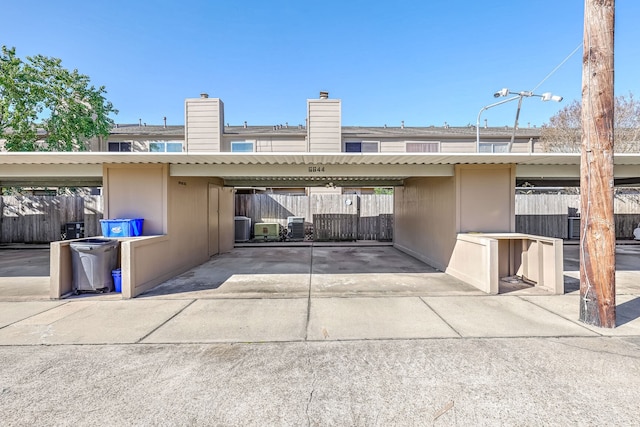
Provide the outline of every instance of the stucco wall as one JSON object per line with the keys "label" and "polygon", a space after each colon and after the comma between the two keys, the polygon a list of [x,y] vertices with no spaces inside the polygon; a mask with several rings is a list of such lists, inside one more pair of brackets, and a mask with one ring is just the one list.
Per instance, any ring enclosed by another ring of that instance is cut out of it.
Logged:
{"label": "stucco wall", "polygon": [[234,248],[235,238],[235,219],[235,195],[233,189],[222,187],[219,192],[219,252],[222,253],[229,252]]}
{"label": "stucco wall", "polygon": [[394,245],[399,249],[404,251],[436,268],[445,270],[455,243],[456,231],[455,211],[456,213],[455,182],[454,177],[430,177],[428,178],[414,178],[406,180],[404,186],[396,189],[395,194],[395,202]]}
{"label": "stucco wall", "polygon": [[515,167],[511,165],[457,165],[455,173],[456,179],[457,209],[457,223],[456,232],[515,232]]}
{"label": "stucco wall", "polygon": [[[228,251],[233,245],[233,213],[233,199],[231,190],[222,188],[220,180],[202,177],[170,177],[167,165],[105,165],[105,211],[109,218],[136,217],[144,218],[144,235],[165,235],[159,238],[128,243],[122,252],[123,284],[123,297],[133,297],[165,280],[204,262],[209,258],[209,211],[208,195],[210,182],[219,187],[220,200],[218,213],[222,218],[219,222],[217,230],[213,230],[222,241],[218,247]],[[220,226],[227,228],[221,232]]]}
{"label": "stucco wall", "polygon": [[104,219],[127,218],[144,218],[143,235],[158,235],[167,233],[167,219],[166,215],[168,166],[164,165],[106,165],[103,172],[104,196]]}
{"label": "stucco wall", "polygon": [[184,265],[204,262],[208,257],[208,182],[207,178],[182,177],[169,177],[169,225],[168,232],[170,239],[170,247],[171,259],[167,260],[172,269],[179,269]]}
{"label": "stucco wall", "polygon": [[394,245],[399,249],[404,251],[436,268],[444,271],[448,268],[456,243],[457,234],[461,232],[513,232],[515,228],[515,168],[510,165],[458,165],[455,169],[455,177],[435,177],[406,179],[403,187],[395,189],[395,214]]}

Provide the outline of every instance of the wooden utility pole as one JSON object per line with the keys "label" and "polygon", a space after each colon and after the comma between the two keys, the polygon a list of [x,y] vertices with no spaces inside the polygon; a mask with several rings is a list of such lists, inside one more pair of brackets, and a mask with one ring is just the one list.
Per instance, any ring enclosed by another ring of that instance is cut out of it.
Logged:
{"label": "wooden utility pole", "polygon": [[614,328],[616,323],[615,288],[615,249],[614,196],[614,6],[615,0],[585,0],[582,89],[582,132],[581,177],[580,183],[581,197],[580,276],[580,321],[601,327]]}

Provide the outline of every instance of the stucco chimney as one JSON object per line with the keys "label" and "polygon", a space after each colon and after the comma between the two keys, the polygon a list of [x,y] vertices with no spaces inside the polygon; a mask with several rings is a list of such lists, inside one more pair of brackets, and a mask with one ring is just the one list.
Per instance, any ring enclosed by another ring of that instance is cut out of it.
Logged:
{"label": "stucco chimney", "polygon": [[203,93],[200,94],[200,97],[204,99],[208,98],[209,96],[208,94],[203,92]]}
{"label": "stucco chimney", "polygon": [[329,95],[329,92],[327,91],[320,91],[320,99],[328,99]]}

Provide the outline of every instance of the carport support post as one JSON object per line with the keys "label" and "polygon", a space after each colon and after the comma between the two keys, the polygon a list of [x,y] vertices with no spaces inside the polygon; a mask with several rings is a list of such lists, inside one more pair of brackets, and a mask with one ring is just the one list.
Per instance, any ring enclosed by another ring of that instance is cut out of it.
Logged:
{"label": "carport support post", "polygon": [[615,229],[613,204],[614,200],[614,179],[613,166],[614,142],[614,0],[585,0],[582,106],[582,131],[581,178],[580,182],[581,198],[580,273],[580,321],[601,327],[614,328],[616,323],[615,300]]}

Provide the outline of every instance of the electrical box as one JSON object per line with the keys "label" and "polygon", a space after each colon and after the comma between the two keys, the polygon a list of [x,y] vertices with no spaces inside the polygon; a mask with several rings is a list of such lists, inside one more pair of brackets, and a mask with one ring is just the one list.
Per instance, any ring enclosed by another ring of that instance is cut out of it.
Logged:
{"label": "electrical box", "polygon": [[254,236],[256,240],[280,240],[280,224],[276,223],[256,223],[254,226]]}

